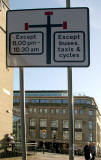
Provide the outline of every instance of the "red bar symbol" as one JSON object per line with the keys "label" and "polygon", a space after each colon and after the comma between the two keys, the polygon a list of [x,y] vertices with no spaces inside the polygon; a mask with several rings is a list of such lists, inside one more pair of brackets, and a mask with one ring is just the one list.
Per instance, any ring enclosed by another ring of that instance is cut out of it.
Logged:
{"label": "red bar symbol", "polygon": [[63,29],[67,29],[67,22],[65,20],[63,23]]}
{"label": "red bar symbol", "polygon": [[25,30],[28,30],[29,26],[28,23],[25,23]]}
{"label": "red bar symbol", "polygon": [[45,12],[45,15],[53,15],[53,12]]}

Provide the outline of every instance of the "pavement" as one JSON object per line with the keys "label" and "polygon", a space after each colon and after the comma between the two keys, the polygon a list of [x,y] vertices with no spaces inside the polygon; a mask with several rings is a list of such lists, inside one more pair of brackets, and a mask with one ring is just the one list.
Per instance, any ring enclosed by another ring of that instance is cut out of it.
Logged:
{"label": "pavement", "polygon": [[[48,153],[46,151],[44,154],[41,152],[36,152],[38,153],[34,153],[34,154],[27,157],[27,160],[69,160],[69,156],[65,154]],[[22,160],[22,157],[15,157],[11,158],[2,158],[4,159],[0,158],[0,160]],[[74,160],[85,160],[83,156],[76,156],[75,155]],[[100,158],[96,158],[95,160],[101,160],[101,156]]]}

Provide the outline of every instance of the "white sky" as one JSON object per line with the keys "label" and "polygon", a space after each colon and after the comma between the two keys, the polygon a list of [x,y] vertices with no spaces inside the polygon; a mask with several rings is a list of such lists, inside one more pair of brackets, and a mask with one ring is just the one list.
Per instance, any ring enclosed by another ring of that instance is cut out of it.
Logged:
{"label": "white sky", "polygon": [[[99,0],[71,0],[71,7],[88,7],[90,10],[90,62],[90,67],[86,68],[73,68],[73,92],[77,94],[77,93],[81,93],[83,95],[94,97],[97,104],[101,112],[101,62],[100,64],[101,58],[100,48],[101,44],[101,17],[101,1]],[[28,68],[26,69],[25,70],[25,90],[58,90],[67,89],[67,83],[68,85],[67,78],[67,68]],[[66,1],[64,0],[14,0],[10,0],[10,8],[13,9],[22,9],[43,8],[52,8],[65,7],[66,5]],[[14,88],[15,90],[19,89],[19,70],[15,68],[14,77]]]}

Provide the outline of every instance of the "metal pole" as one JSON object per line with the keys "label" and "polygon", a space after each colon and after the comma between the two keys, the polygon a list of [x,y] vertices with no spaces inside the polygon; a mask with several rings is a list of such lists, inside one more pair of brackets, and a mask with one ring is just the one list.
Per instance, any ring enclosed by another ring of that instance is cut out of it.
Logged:
{"label": "metal pole", "polygon": [[69,104],[68,102],[69,110],[69,160],[74,160],[74,113],[73,102],[72,98],[73,100],[72,93],[72,68],[70,67],[68,67],[68,96]]}
{"label": "metal pole", "polygon": [[25,113],[25,102],[24,87],[24,74],[23,67],[20,67],[20,90],[21,104],[21,132],[22,146],[22,160],[27,160],[26,151],[26,128]]}
{"label": "metal pole", "polygon": [[[68,96],[69,104],[68,102],[69,110],[69,160],[74,160],[74,112],[73,103],[72,88],[72,67],[68,67]],[[66,7],[69,8],[70,8],[70,0],[66,0]]]}

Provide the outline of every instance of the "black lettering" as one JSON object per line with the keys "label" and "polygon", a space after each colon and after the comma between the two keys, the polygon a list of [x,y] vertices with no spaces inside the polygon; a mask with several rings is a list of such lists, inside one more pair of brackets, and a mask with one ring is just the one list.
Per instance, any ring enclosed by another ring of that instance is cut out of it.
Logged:
{"label": "black lettering", "polygon": [[80,47],[77,47],[77,51],[79,52],[80,51]]}
{"label": "black lettering", "polygon": [[78,39],[80,39],[80,35],[78,33]]}
{"label": "black lettering", "polygon": [[19,39],[19,35],[16,35],[16,39]]}
{"label": "black lettering", "polygon": [[13,43],[13,46],[16,46],[17,42],[16,44],[16,41],[11,42]]}
{"label": "black lettering", "polygon": [[62,39],[62,36],[60,35],[58,35],[58,39]]}

